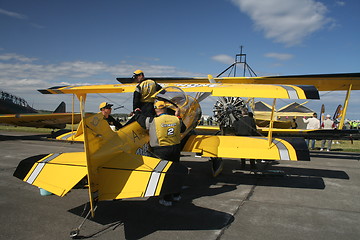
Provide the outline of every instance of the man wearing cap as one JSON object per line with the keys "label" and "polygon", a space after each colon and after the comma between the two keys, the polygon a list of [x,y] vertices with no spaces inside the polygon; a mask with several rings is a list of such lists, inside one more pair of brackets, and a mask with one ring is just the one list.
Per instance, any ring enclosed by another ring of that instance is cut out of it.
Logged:
{"label": "man wearing cap", "polygon": [[153,80],[149,79],[145,79],[143,71],[139,70],[136,70],[133,74],[133,78],[135,83],[138,83],[134,92],[133,99],[133,112],[141,110],[140,111],[145,115],[150,116],[154,116],[155,114],[153,106],[153,104],[155,100],[153,96],[156,92],[160,90],[162,87]]}
{"label": "man wearing cap", "polygon": [[[176,108],[175,115],[171,115],[167,113],[167,109],[168,105],[163,101],[157,101],[153,104],[156,116],[148,117],[142,114],[137,118],[138,123],[145,129],[149,130],[149,135],[150,139],[149,143],[152,150],[153,155],[158,158],[165,160],[176,162],[179,162],[180,158],[181,146],[180,147],[181,137],[181,133],[185,132],[186,128],[185,124],[182,121],[180,115],[179,108]],[[181,198],[179,193],[166,195],[161,199],[160,199],[159,203],[165,206],[172,206],[172,201],[179,201]]]}
{"label": "man wearing cap", "polygon": [[[326,115],[326,119],[324,121],[321,125],[321,128],[324,129],[334,129],[335,127],[334,121],[330,119],[332,118],[331,117],[328,113],[328,115]],[[320,151],[323,151],[325,147],[326,141],[327,143],[327,151],[330,151],[332,142],[332,140],[327,140],[323,139],[321,143],[321,147]]]}
{"label": "man wearing cap", "polygon": [[111,125],[115,126],[116,131],[122,128],[122,124],[111,116],[110,114],[111,114],[113,104],[110,104],[106,102],[102,102],[99,106],[99,108],[104,117],[105,120]]}

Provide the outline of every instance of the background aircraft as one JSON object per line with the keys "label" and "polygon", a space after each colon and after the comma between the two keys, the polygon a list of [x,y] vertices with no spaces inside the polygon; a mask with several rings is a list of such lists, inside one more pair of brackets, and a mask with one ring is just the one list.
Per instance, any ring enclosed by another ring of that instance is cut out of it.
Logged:
{"label": "background aircraft", "polygon": [[74,114],[70,113],[66,113],[66,107],[65,102],[61,102],[57,108],[55,109],[53,113],[46,113],[48,114],[41,113],[37,110],[31,107],[23,98],[17,97],[7,92],[1,91],[0,102],[0,115],[0,123],[4,124],[8,124],[17,126],[21,126],[41,128],[62,129],[66,127],[66,124],[79,123],[81,119],[81,115],[77,113]]}

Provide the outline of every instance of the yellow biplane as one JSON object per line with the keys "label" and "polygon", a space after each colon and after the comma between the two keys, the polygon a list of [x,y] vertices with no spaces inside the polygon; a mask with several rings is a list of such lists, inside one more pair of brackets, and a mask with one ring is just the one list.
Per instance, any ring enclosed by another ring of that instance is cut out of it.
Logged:
{"label": "yellow biplane", "polygon": [[[187,169],[180,164],[143,155],[147,152],[148,132],[140,127],[137,122],[133,122],[114,132],[100,113],[90,116],[85,116],[85,102],[87,94],[96,93],[129,93],[135,90],[135,84],[114,84],[110,85],[84,86],[68,86],[52,88],[38,91],[45,94],[75,94],[79,100],[82,119],[79,129],[83,135],[84,152],[68,153],[53,153],[30,157],[20,162],[13,175],[28,183],[44,189],[59,196],[64,196],[82,179],[87,175],[91,212],[93,217],[96,201],[141,197],[150,197],[179,191],[183,180],[187,173]],[[189,132],[196,127],[201,116],[200,100],[210,94],[214,96],[225,97],[231,96],[273,98],[275,96],[279,98],[306,99],[319,99],[318,90],[312,86],[279,85],[257,84],[188,83],[172,84],[163,84],[163,89],[155,97],[167,100],[180,108],[182,118],[188,130],[181,136],[186,139],[182,150],[206,157],[263,159],[270,160],[310,160],[308,150],[302,138],[292,141],[274,138],[270,135],[265,137],[215,136],[200,135],[188,136]],[[188,95],[184,92],[199,92],[195,98]]]}

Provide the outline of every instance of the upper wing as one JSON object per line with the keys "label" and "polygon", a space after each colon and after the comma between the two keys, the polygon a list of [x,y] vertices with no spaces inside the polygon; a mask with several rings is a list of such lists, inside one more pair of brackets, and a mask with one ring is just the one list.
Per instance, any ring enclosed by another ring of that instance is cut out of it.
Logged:
{"label": "upper wing", "polygon": [[[42,128],[64,128],[66,124],[72,124],[72,113],[53,113],[51,114],[16,114],[0,115],[0,123],[11,124],[11,125],[22,126]],[[74,120],[73,120],[75,124],[80,122],[81,118],[80,114],[74,114]]]}
{"label": "upper wing", "polygon": [[[317,139],[321,140],[326,139],[342,139],[353,140],[360,139],[360,130],[358,129],[272,129],[272,134],[273,136],[284,137],[303,137],[309,139]],[[259,128],[258,130],[261,134],[266,135],[268,134],[269,130],[269,128]]]}
{"label": "upper wing", "polygon": [[350,83],[352,86],[352,90],[360,90],[360,73],[344,73],[342,74],[328,74],[306,75],[300,75],[278,76],[254,77],[230,77],[218,78],[214,79],[218,82],[227,83],[235,83],[258,84],[294,84],[313,85],[320,91],[329,91],[348,90]]}
{"label": "upper wing", "polygon": [[[165,84],[160,84],[164,87],[171,86],[179,87],[186,92],[210,92],[213,96],[244,97],[279,98],[300,99],[319,99],[319,95],[317,90],[314,86],[296,85],[282,85],[260,84],[241,84],[205,83],[198,84],[190,83],[169,83]],[[113,84],[111,85],[103,85],[81,86],[72,86],[54,87],[49,89],[39,90],[42,94],[75,94],[98,93],[119,93],[134,92],[136,84]]]}
{"label": "upper wing", "polygon": [[[320,91],[326,91],[347,90],[349,85],[352,84],[352,90],[360,90],[360,73],[341,73],[337,74],[323,74],[301,75],[274,76],[252,77],[232,77],[214,78],[215,82],[222,83],[226,83],[237,84],[241,83],[246,84],[283,84],[306,85],[313,85]],[[198,84],[209,83],[209,78],[173,78],[163,77],[161,78],[150,78],[160,83],[189,83]],[[124,83],[128,83],[125,78],[120,78],[117,80]]]}
{"label": "upper wing", "polygon": [[[271,130],[274,137],[301,137],[311,139],[337,139],[356,140],[360,139],[360,129],[291,129],[288,127],[284,128],[285,123],[281,123],[281,121],[277,122],[274,121],[274,126]],[[195,129],[197,134],[202,135],[213,135],[217,134],[220,130],[220,126],[197,126]],[[259,124],[257,120],[256,120],[258,126],[262,124],[267,125],[263,128],[264,127],[257,128],[257,131],[263,136],[267,136],[270,130],[270,129],[265,127],[268,125],[268,121],[263,123]]]}
{"label": "upper wing", "polygon": [[[150,79],[160,83],[182,83],[186,82],[201,83],[207,83],[209,82],[208,78],[200,77],[150,77],[152,78],[147,78],[145,79]],[[116,80],[123,84],[129,84],[134,83],[134,79],[132,78],[116,78]]]}

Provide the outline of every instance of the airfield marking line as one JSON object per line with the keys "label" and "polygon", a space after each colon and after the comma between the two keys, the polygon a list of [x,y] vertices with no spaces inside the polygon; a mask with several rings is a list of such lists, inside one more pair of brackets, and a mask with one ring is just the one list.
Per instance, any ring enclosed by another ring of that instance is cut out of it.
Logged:
{"label": "airfield marking line", "polygon": [[[246,202],[250,201],[250,199],[254,193],[255,189],[258,185],[258,178],[256,178],[256,182],[255,183],[251,188],[247,195],[246,196],[240,203],[236,209],[233,214],[231,214],[234,218],[238,213],[240,209]],[[220,240],[222,236],[223,236],[225,232],[231,225],[230,220],[229,220],[226,225],[220,232],[216,239],[216,240]]]}

